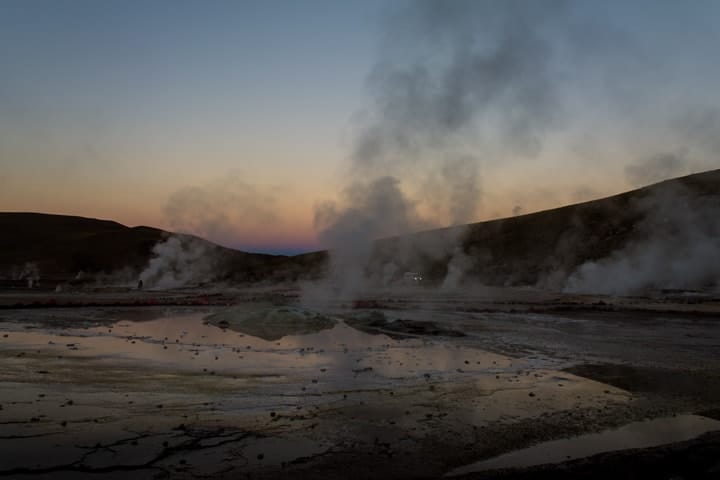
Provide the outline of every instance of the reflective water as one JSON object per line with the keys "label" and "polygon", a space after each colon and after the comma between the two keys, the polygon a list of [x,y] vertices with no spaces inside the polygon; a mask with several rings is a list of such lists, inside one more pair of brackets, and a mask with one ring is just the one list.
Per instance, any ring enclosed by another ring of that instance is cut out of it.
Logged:
{"label": "reflective water", "polygon": [[[317,409],[327,409],[330,417],[341,408],[354,408],[368,420],[388,409],[372,407],[384,393],[428,384],[481,374],[499,383],[494,374],[516,369],[513,359],[471,348],[459,348],[444,342],[418,339],[394,340],[386,336],[363,333],[339,321],[333,328],[306,335],[287,336],[273,342],[207,324],[203,313],[192,313],[142,321],[123,320],[107,326],[88,328],[28,328],[15,324],[0,337],[0,353],[4,367],[0,372],[0,423],[4,424],[6,434],[14,437],[12,444],[0,441],[0,466],[34,466],[64,464],[64,459],[88,454],[75,444],[115,443],[136,431],[148,431],[150,446],[121,441],[124,447],[112,452],[96,451],[83,460],[91,466],[125,462],[125,452],[135,460],[141,451],[154,456],[164,439],[172,441],[178,434],[166,433],[180,423],[242,425],[266,431],[268,438],[249,440],[245,446],[235,445],[235,452],[245,458],[246,467],[274,465],[323,452],[329,447],[324,441],[311,440],[283,430],[280,437],[272,425],[295,425],[293,416],[315,418],[323,414]],[[223,463],[213,455],[211,459],[195,458],[196,467],[205,460],[210,466]],[[52,453],[41,457],[33,453],[42,448]],[[401,412],[410,407],[404,404],[393,408]]]}
{"label": "reflective water", "polygon": [[461,467],[450,472],[445,476],[452,476],[503,468],[520,468],[561,462],[586,457],[605,452],[639,448],[646,448],[689,440],[710,431],[720,430],[720,421],[696,415],[680,415],[673,417],[662,418],[632,423],[617,429],[565,439],[547,442]]}
{"label": "reflective water", "polygon": [[[263,468],[359,443],[374,448],[377,437],[394,444],[421,441],[429,434],[509,419],[514,421],[552,411],[590,405],[595,408],[629,398],[627,392],[576,376],[540,368],[530,360],[516,359],[475,348],[470,341],[433,337],[393,339],[385,335],[359,332],[339,319],[333,328],[310,334],[287,336],[271,341],[205,323],[205,313],[196,312],[140,320],[136,315],[102,327],[80,328],[66,321],[63,325],[9,323],[1,324],[0,421],[8,438],[0,440],[0,466],[48,466],[68,463],[68,458],[93,466],[111,465],[159,454],[165,442],[188,441],[188,433],[177,426],[183,424],[202,431],[230,428],[253,433],[249,438],[183,457],[199,473],[206,464],[208,476],[232,459],[245,469]],[[113,451],[91,448],[95,444],[114,445]]]}
{"label": "reflective water", "polygon": [[[512,367],[513,361],[507,357],[471,348],[462,348],[444,343],[413,339],[398,341],[383,335],[374,335],[363,333],[340,322],[334,328],[308,335],[288,336],[276,341],[268,341],[203,323],[204,314],[191,314],[141,322],[121,321],[110,326],[85,329],[64,329],[53,332],[32,330],[9,333],[8,337],[0,339],[0,346],[4,344],[24,354],[36,349],[53,352],[65,358],[86,357],[116,365],[141,361],[148,367],[177,371],[248,377],[311,376],[320,382],[331,378],[352,384],[352,378],[381,376],[387,378],[398,378],[443,372],[452,375],[476,371],[500,371]],[[376,375],[362,375],[371,372]]]}

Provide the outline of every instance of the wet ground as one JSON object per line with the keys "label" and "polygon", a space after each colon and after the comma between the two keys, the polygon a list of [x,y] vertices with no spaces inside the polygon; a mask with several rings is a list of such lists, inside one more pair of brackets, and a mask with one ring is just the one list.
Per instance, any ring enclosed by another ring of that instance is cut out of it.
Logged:
{"label": "wet ground", "polygon": [[288,292],[191,292],[190,298],[223,299],[189,307],[183,295],[154,292],[156,306],[132,301],[132,293],[99,295],[85,306],[25,302],[28,297],[5,295],[0,304],[0,390],[0,476],[19,478],[198,478],[367,478],[371,475],[398,478],[476,477],[515,475],[537,478],[600,461],[630,468],[621,451],[631,449],[644,458],[691,458],[677,472],[685,478],[707,478],[720,468],[717,450],[720,426],[720,329],[713,299],[692,303],[663,299],[610,299],[563,297],[537,291],[481,295],[438,295],[420,291],[368,296],[362,301],[301,304]]}

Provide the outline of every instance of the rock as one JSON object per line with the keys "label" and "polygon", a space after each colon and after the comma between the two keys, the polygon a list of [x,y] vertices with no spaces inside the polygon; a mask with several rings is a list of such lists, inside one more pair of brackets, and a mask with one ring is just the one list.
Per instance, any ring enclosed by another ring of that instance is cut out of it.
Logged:
{"label": "rock", "polygon": [[384,334],[396,339],[401,339],[416,336],[433,336],[462,337],[466,335],[461,332],[444,328],[433,322],[404,319],[395,319],[390,322],[382,312],[374,311],[370,312],[362,312],[349,315],[345,319],[346,323],[352,327],[363,332],[373,334]]}
{"label": "rock", "polygon": [[335,319],[307,310],[294,307],[259,307],[255,309],[249,309],[245,307],[235,307],[213,315],[206,317],[207,322],[211,325],[235,331],[270,341],[278,340],[286,336],[311,334],[334,327],[336,323]]}

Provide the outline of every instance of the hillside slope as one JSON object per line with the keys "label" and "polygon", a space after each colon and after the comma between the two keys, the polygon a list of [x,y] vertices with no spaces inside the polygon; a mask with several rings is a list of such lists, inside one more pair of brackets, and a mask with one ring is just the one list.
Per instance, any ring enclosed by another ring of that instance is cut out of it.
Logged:
{"label": "hillside slope", "polygon": [[[225,248],[199,238],[186,235],[177,235],[158,229],[144,226],[130,227],[111,221],[71,216],[36,213],[0,213],[0,277],[7,280],[35,274],[48,284],[71,280],[80,272],[91,277],[95,274],[102,273],[111,276],[120,272],[126,277],[139,274],[158,253],[152,249],[172,236],[182,239],[183,248],[197,250],[196,259],[201,255],[212,259],[211,263],[216,269],[207,280],[254,281],[273,278],[273,271],[292,272],[294,264],[289,257],[247,253]],[[166,264],[177,263],[177,259],[168,258]],[[185,267],[192,268],[192,264],[186,263]]]}
{"label": "hillside slope", "polygon": [[147,227],[130,228],[116,222],[71,216],[34,213],[0,213],[0,228],[3,232],[0,236],[0,271],[6,275],[23,268],[26,263],[33,263],[44,277],[57,278],[76,274],[81,271],[104,271],[108,272],[125,267],[140,268],[148,257],[154,245],[167,234],[161,230]]}
{"label": "hillside slope", "polygon": [[[475,281],[490,285],[535,285],[559,288],[591,269],[602,270],[606,283],[619,281],[643,268],[646,276],[667,276],[660,285],[685,287],[667,279],[674,275],[680,278],[692,267],[695,282],[717,281],[720,258],[720,169],[670,180],[610,197],[521,216],[429,231],[376,241],[365,271],[371,283],[382,285],[401,278],[405,271],[422,272],[429,284],[454,284]],[[194,253],[180,252],[186,263],[167,257],[163,268],[189,270],[202,263],[201,277],[189,277],[193,283],[220,280],[235,282],[279,282],[318,277],[328,265],[328,253],[323,251],[294,256],[252,254],[228,249],[195,237],[180,235],[149,227],[127,227],[116,222],[69,216],[34,213],[0,213],[0,279],[17,278],[28,264],[35,266],[43,278],[52,282],[72,279],[79,271],[111,273],[121,271],[137,276],[158,253],[155,249],[172,235]]]}
{"label": "hillside slope", "polygon": [[[557,286],[583,264],[604,259],[632,247],[640,249],[650,241],[655,249],[658,241],[675,241],[678,248],[668,245],[667,256],[680,255],[683,249],[693,247],[692,242],[711,241],[720,231],[720,169],[669,180],[611,197],[520,216],[431,231],[377,241],[368,270],[372,276],[388,269],[388,265],[396,266],[398,271],[422,271],[430,282],[473,280],[493,285],[520,284]],[[715,241],[711,251],[720,252],[720,247]]]}

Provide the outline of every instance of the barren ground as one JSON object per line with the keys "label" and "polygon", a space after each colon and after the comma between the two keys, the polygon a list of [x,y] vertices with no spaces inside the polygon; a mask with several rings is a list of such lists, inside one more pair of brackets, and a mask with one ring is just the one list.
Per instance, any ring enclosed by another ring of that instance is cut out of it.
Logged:
{"label": "barren ground", "polygon": [[[0,476],[19,478],[126,478],[130,472],[135,478],[371,478],[438,478],[451,473],[458,478],[605,478],[611,470],[618,477],[716,478],[720,471],[720,303],[711,296],[678,293],[639,298],[573,296],[518,289],[481,289],[460,294],[442,294],[420,288],[368,293],[355,302],[309,300],[301,306],[296,289],[241,289],[131,292],[120,289],[62,293],[9,291],[0,294]],[[551,465],[537,465],[532,456],[542,452]]]}

